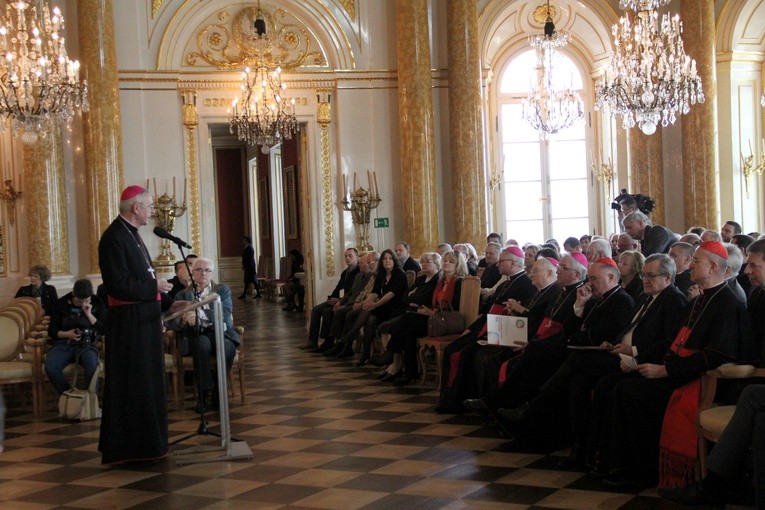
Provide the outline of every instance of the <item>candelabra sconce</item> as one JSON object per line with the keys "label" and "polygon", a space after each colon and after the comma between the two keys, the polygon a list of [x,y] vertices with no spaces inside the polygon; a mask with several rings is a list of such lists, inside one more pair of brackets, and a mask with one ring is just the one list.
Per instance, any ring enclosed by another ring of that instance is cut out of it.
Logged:
{"label": "candelabra sconce", "polygon": [[614,177],[614,171],[611,157],[609,155],[608,163],[601,162],[597,165],[594,159],[591,165],[593,173],[596,179],[605,183],[606,188],[610,190],[610,185]]}
{"label": "candelabra sconce", "polygon": [[744,156],[742,152],[740,155],[742,172],[744,176],[746,194],[747,198],[750,198],[750,177],[756,173],[758,175],[762,175],[765,170],[765,138],[762,141],[762,153],[760,157],[760,161],[755,165],[754,157],[751,146],[751,142],[749,139],[749,148],[750,152],[749,156]]}
{"label": "candelabra sconce", "polygon": [[358,244],[357,251],[370,251],[374,249],[369,242],[369,225],[372,210],[377,208],[381,201],[377,188],[376,175],[372,172],[368,172],[369,184],[369,188],[365,189],[361,186],[356,186],[356,176],[354,173],[354,183],[352,191],[349,196],[345,174],[343,177],[344,183],[344,196],[342,201],[343,209],[352,213],[352,221],[355,226]]}
{"label": "candelabra sconce", "polygon": [[[186,195],[186,181],[184,178],[183,191],[183,200],[180,206],[176,200],[175,187],[175,178],[173,178],[173,186],[172,197],[166,192],[161,195],[157,193],[156,179],[154,179],[153,195],[155,207],[155,210],[152,216],[155,220],[158,227],[164,228],[167,232],[172,233],[174,229],[175,219],[183,216],[187,210]],[[177,259],[172,250],[172,242],[166,239],[162,239],[160,245],[160,254],[154,262],[157,267],[172,267]],[[146,189],[149,189],[148,180]]]}
{"label": "candelabra sconce", "polygon": [[22,191],[16,191],[11,180],[9,179],[4,181],[4,187],[0,188],[0,200],[4,201],[8,209],[9,221],[12,227],[15,223],[15,202],[22,197]]}

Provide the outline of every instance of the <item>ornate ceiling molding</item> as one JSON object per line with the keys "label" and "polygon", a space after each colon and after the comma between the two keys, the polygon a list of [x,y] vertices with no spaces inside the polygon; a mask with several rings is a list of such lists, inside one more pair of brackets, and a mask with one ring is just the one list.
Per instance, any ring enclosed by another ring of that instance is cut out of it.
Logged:
{"label": "ornate ceiling molding", "polygon": [[340,2],[343,7],[346,11],[351,19],[355,21],[355,0],[340,0]]}

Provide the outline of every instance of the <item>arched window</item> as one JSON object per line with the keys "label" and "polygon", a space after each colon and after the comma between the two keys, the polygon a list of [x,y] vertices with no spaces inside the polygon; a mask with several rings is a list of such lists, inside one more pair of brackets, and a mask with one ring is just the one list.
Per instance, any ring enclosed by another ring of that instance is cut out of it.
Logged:
{"label": "arched window", "polygon": [[[591,188],[586,158],[585,123],[579,122],[553,135],[545,135],[533,129],[522,117],[522,103],[535,79],[536,53],[531,49],[510,58],[500,76],[497,98],[499,148],[499,159],[503,173],[502,187],[498,203],[500,226],[508,237],[523,242],[539,243],[554,236],[560,243],[568,236],[578,237],[591,231]],[[554,86],[567,85],[584,97],[581,73],[572,60],[560,52],[556,52],[553,63]]]}

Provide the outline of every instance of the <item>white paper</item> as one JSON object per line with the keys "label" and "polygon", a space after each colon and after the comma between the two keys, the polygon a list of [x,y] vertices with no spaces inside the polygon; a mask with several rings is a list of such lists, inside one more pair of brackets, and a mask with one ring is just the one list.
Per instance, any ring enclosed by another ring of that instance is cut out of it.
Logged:
{"label": "white paper", "polygon": [[521,346],[525,345],[528,339],[528,319],[524,317],[518,317],[502,315],[489,314],[487,317],[487,342],[491,345],[514,346]]}

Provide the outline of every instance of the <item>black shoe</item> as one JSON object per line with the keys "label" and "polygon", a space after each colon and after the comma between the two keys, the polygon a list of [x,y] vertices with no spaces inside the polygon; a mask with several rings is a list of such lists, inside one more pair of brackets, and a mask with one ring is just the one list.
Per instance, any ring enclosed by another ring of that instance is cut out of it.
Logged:
{"label": "black shoe", "polygon": [[463,407],[468,411],[488,418],[492,417],[492,412],[482,399],[467,399],[463,401]]}
{"label": "black shoe", "polygon": [[404,377],[404,373],[402,369],[400,371],[394,374],[388,373],[383,377],[381,379],[382,382],[391,382]]}
{"label": "black shoe", "polygon": [[237,299],[244,300],[246,299],[246,294],[239,295]]}
{"label": "black shoe", "polygon": [[329,342],[325,340],[321,345],[317,347],[312,351],[310,352],[319,353],[323,353],[333,348],[335,344],[334,345],[334,341],[330,342]]}
{"label": "black shoe", "polygon": [[302,350],[307,350],[311,351],[318,348],[317,344],[316,344],[309,342],[309,343],[302,345],[299,346],[299,349]]}
{"label": "black shoe", "polygon": [[342,350],[335,354],[337,358],[341,359],[354,356],[355,355],[352,344],[350,343],[349,343],[344,346]]}
{"label": "black shoe", "polygon": [[261,299],[262,297],[262,296],[261,292],[257,292],[257,294],[252,298],[255,299]]}
{"label": "black shoe", "polygon": [[389,375],[389,371],[388,373],[387,370],[386,370],[377,375],[379,380],[383,380],[385,377]]}
{"label": "black shoe", "polygon": [[362,353],[361,357],[353,364],[357,367],[360,367],[365,365],[369,360],[369,356],[365,353]]}
{"label": "black shoe", "polygon": [[296,305],[292,304],[293,305],[289,305],[282,308],[283,311],[293,311],[297,309]]}
{"label": "black shoe", "polygon": [[530,406],[528,402],[526,402],[519,407],[512,409],[499,409],[497,413],[504,423],[508,425],[514,426],[524,423],[529,417],[529,412]]}
{"label": "black shoe", "polygon": [[666,487],[657,489],[657,493],[663,498],[673,502],[685,505],[705,505],[723,508],[725,507],[726,499],[725,495],[705,489],[701,482],[696,481],[682,488],[672,488]]}

